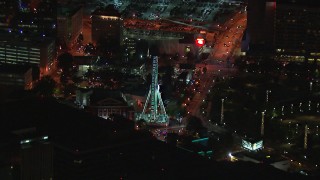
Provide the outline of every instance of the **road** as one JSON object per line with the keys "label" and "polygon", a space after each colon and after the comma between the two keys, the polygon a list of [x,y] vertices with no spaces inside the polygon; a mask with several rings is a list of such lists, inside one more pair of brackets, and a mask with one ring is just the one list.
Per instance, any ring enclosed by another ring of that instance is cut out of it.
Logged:
{"label": "road", "polygon": [[243,35],[244,30],[246,27],[246,13],[236,13],[233,17],[224,24],[222,28],[226,30],[219,33],[215,46],[210,55],[207,62],[209,64],[215,64],[216,61],[221,62],[226,65],[226,64],[228,60],[232,61],[233,59],[232,57],[240,54],[236,54],[241,44],[241,40]]}
{"label": "road", "polygon": [[172,133],[183,134],[185,129],[185,126],[184,125],[180,125],[180,126],[167,127],[157,128],[149,131],[153,132],[152,133],[158,140],[163,141],[164,141],[165,143],[166,139],[168,133]]}
{"label": "road", "polygon": [[209,119],[205,116],[201,110],[201,104],[205,101],[210,89],[214,86],[215,78],[219,76],[223,78],[235,74],[236,70],[233,66],[234,60],[234,56],[240,55],[236,52],[240,50],[239,49],[244,30],[246,26],[246,13],[237,13],[221,27],[226,30],[220,32],[214,47],[209,57],[204,63],[200,63],[196,65],[196,68],[200,68],[207,67],[207,72],[199,76],[201,87],[198,93],[194,97],[190,103],[187,109],[189,114],[197,117],[202,119],[204,125],[210,129],[221,132],[224,129],[219,129],[219,127],[209,123]]}

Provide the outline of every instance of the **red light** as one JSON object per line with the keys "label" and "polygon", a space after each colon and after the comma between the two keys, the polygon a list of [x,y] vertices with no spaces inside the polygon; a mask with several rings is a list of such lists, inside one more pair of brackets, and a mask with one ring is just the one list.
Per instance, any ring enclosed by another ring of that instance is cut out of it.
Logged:
{"label": "red light", "polygon": [[196,44],[199,46],[203,46],[205,44],[205,40],[202,38],[200,37],[196,39]]}

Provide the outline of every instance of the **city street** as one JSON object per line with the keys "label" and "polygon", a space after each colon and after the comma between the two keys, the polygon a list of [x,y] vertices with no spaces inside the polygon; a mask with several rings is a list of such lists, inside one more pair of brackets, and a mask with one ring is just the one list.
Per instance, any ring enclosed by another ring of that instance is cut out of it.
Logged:
{"label": "city street", "polygon": [[[217,39],[216,44],[205,63],[201,63],[196,65],[197,69],[205,67],[207,68],[207,72],[200,75],[201,88],[197,94],[193,98],[188,107],[188,114],[198,117],[203,120],[203,125],[207,126],[209,120],[203,115],[204,113],[200,111],[201,104],[204,102],[209,91],[214,85],[216,77],[223,77],[232,76],[237,70],[231,65],[228,64],[233,64],[234,59],[233,57],[238,55],[237,52],[238,51],[246,24],[246,13],[236,13],[235,16],[225,23],[222,28],[226,29],[225,31],[221,31]],[[227,46],[224,45],[227,44]]]}

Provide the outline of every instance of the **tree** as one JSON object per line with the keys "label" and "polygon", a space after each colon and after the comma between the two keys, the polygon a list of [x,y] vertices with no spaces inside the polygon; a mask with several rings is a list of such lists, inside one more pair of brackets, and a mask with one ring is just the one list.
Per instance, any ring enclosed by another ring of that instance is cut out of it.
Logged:
{"label": "tree", "polygon": [[57,61],[58,59],[58,67],[62,69],[63,71],[63,73],[68,73],[71,68],[72,68],[73,62],[73,56],[69,53],[61,53],[63,54],[59,55]]}
{"label": "tree", "polygon": [[146,130],[147,128],[147,122],[143,119],[138,120],[136,123],[136,127],[137,125],[138,129],[142,130]]}
{"label": "tree", "polygon": [[206,134],[203,132],[206,132],[206,128],[202,125],[201,119],[195,116],[191,116],[188,120],[188,122],[186,128],[189,131],[193,134],[198,133],[199,133],[201,137],[202,134]]}
{"label": "tree", "polygon": [[84,37],[82,33],[80,33],[77,39],[77,43],[82,43],[84,39]]}
{"label": "tree", "polygon": [[92,43],[88,43],[88,44],[84,46],[84,53],[87,54],[91,55],[96,53],[96,48]]}
{"label": "tree", "polygon": [[205,67],[203,67],[202,71],[205,75],[207,71],[207,69],[206,65]]}
{"label": "tree", "polygon": [[127,131],[134,130],[134,125],[135,127],[134,121],[130,120],[119,114],[111,114],[110,117],[113,122],[117,127],[121,127],[121,129]]}
{"label": "tree", "polygon": [[45,76],[40,80],[39,80],[34,89],[34,91],[38,94],[42,96],[52,96],[52,95],[54,91],[55,86],[56,88],[56,82],[49,76]]}
{"label": "tree", "polygon": [[189,63],[194,63],[194,59],[195,59],[194,55],[191,51],[186,54],[188,64]]}

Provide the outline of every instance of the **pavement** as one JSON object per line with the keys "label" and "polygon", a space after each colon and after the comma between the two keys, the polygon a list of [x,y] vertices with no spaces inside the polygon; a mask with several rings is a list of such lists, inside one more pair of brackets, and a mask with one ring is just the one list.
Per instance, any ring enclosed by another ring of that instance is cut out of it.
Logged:
{"label": "pavement", "polygon": [[[233,76],[237,70],[233,66],[234,60],[234,56],[238,55],[236,52],[240,46],[241,40],[244,30],[246,26],[246,13],[237,13],[221,27],[226,30],[219,33],[215,46],[212,50],[208,59],[204,63],[200,63],[196,64],[196,68],[200,68],[207,67],[207,72],[199,76],[201,84],[200,93],[197,93],[189,104],[187,110],[189,115],[192,115],[202,119],[203,125],[207,127],[209,131],[221,132],[225,130],[222,127],[212,124],[207,116],[204,116],[202,112],[200,112],[201,108],[201,104],[205,101],[207,95],[210,89],[214,87],[216,77],[222,77]],[[228,43],[229,48],[223,44]],[[185,123],[186,119],[184,117],[183,122]]]}

